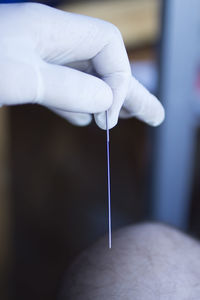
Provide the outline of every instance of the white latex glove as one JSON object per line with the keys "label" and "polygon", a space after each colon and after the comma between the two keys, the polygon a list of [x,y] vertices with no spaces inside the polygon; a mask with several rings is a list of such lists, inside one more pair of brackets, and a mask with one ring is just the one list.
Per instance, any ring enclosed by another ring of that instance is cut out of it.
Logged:
{"label": "white latex glove", "polygon": [[49,107],[76,125],[88,125],[92,119],[91,114],[95,114],[95,119],[98,126],[105,129],[105,110],[109,110],[109,127],[111,128],[117,124],[119,115],[126,117],[134,116],[153,126],[159,125],[164,120],[164,111],[160,102],[132,77],[128,59],[120,32],[114,25],[98,19],[61,11],[44,5],[34,3],[0,4],[0,105],[10,105],[28,103],[37,103]]}

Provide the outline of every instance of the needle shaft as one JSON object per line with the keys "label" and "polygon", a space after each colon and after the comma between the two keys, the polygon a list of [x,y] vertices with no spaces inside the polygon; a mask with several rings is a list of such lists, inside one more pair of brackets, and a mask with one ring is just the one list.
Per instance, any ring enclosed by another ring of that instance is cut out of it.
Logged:
{"label": "needle shaft", "polygon": [[109,244],[109,248],[111,248],[111,196],[110,179],[110,157],[109,140],[109,135],[108,118],[108,113],[106,110],[106,126],[107,144],[107,182],[108,188],[107,186],[108,196],[108,230]]}

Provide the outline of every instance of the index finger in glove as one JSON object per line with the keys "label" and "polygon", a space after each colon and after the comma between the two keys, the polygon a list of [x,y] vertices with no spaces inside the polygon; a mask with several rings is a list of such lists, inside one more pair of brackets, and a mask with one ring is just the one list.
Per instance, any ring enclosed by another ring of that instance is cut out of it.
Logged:
{"label": "index finger in glove", "polygon": [[153,95],[141,84],[133,77],[132,77],[129,88],[129,91],[125,100],[124,105],[120,113],[120,117],[125,118],[135,117],[152,126],[156,126],[160,125],[163,121],[165,117],[165,113],[164,109],[162,105],[157,98]]}

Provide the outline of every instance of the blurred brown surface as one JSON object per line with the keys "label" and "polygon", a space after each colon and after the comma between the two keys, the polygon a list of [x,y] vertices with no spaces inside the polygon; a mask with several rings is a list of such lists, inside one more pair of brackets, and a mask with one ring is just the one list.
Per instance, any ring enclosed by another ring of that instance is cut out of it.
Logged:
{"label": "blurred brown surface", "polygon": [[9,152],[10,148],[9,137],[9,124],[8,109],[2,107],[0,110],[0,246],[0,299],[7,299],[8,295],[8,287],[7,285],[8,281],[8,277],[11,259],[11,214],[10,191],[11,186],[10,183],[10,157]]}
{"label": "blurred brown surface", "polygon": [[161,0],[125,0],[121,1],[115,0],[109,0],[107,1],[97,1],[77,2],[70,4],[62,4],[59,8],[65,11],[67,11],[90,16],[102,19],[110,22],[117,26],[121,32],[127,48],[140,47],[145,46],[156,42],[159,36],[160,32],[160,10]]}
{"label": "blurred brown surface", "polygon": [[200,134],[200,129],[198,129],[197,134],[197,138],[195,158],[194,171],[192,181],[192,195],[191,199],[190,218],[190,232],[194,235],[199,239],[200,239],[200,183]]}
{"label": "blurred brown surface", "polygon": [[[12,197],[15,207],[15,274],[14,278],[15,288],[14,299],[55,299],[63,273],[66,268],[77,254],[92,243],[100,236],[107,232],[107,223],[106,156],[105,132],[97,128],[95,124],[85,128],[75,127],[43,108],[35,106],[11,107],[11,156],[12,160],[11,167],[13,179],[12,184]],[[126,121],[120,121],[120,125],[111,131],[111,171],[113,228],[140,220],[145,214],[146,206],[142,200],[143,196],[143,184],[150,151],[145,135],[145,126],[134,119]]]}

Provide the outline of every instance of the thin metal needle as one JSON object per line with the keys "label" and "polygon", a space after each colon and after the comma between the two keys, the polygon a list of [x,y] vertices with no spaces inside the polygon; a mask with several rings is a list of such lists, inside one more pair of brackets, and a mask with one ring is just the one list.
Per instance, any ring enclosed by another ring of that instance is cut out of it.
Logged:
{"label": "thin metal needle", "polygon": [[106,125],[107,143],[107,175],[108,193],[108,226],[109,244],[109,248],[111,248],[111,216],[111,198],[110,177],[110,158],[109,141],[109,135],[108,118],[108,111],[106,111]]}

